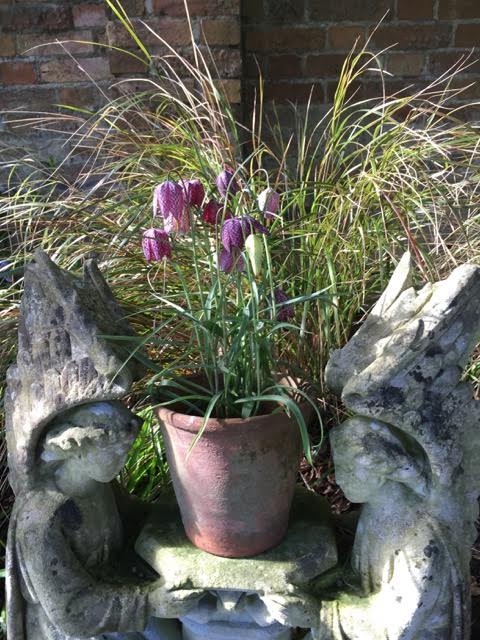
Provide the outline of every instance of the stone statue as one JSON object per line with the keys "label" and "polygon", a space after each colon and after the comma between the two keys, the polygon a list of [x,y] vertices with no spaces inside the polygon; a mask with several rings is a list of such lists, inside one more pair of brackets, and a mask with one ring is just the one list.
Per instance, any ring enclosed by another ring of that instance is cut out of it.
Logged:
{"label": "stone statue", "polygon": [[313,634],[315,638],[341,640],[466,640],[470,633],[469,563],[471,545],[475,538],[474,522],[477,514],[477,497],[480,492],[480,455],[479,403],[473,399],[471,384],[462,380],[462,372],[480,336],[480,269],[472,265],[459,266],[445,281],[427,285],[417,293],[410,285],[410,257],[407,253],[400,262],[386,290],[361,328],[344,348],[333,353],[327,368],[327,384],[341,396],[347,408],[356,415],[330,432],[337,480],[351,501],[364,503],[358,523],[352,555],[352,562],[360,587],[332,601],[322,603],[319,628]]}
{"label": "stone statue", "polygon": [[80,280],[61,270],[43,252],[37,252],[34,261],[25,269],[25,289],[21,304],[17,364],[9,368],[6,398],[6,418],[10,479],[16,498],[9,530],[7,552],[7,640],[72,640],[97,636],[104,638],[173,638],[178,636],[163,631],[164,621],[152,621],[144,636],[143,631],[151,617],[174,618],[186,613],[198,599],[198,593],[184,590],[166,590],[162,579],[151,572],[143,577],[128,559],[127,544],[122,516],[139,531],[146,509],[144,505],[122,499],[111,482],[122,468],[128,451],[138,431],[139,420],[118,400],[127,393],[140,371],[137,363],[122,350],[123,342],[115,342],[103,336],[133,335],[95,264],[87,261],[84,279]]}
{"label": "stone statue", "polygon": [[[458,268],[445,280],[415,291],[410,282],[410,255],[403,256],[389,284],[363,325],[343,349],[333,353],[326,370],[327,385],[339,395],[353,416],[330,432],[337,481],[349,499],[362,504],[351,555],[353,579],[338,566],[333,531],[318,507],[302,498],[284,543],[256,558],[228,560],[197,550],[184,538],[175,509],[155,512],[121,492],[113,480],[122,467],[140,422],[120,401],[141,373],[133,347],[139,344],[95,264],[87,261],[83,280],[61,270],[41,251],[25,271],[25,292],[21,303],[17,363],[9,369],[5,402],[10,479],[16,498],[7,545],[7,640],[179,640],[179,630],[166,619],[179,617],[184,623],[183,638],[289,638],[295,625],[311,629],[308,637],[317,640],[468,640],[470,627],[469,563],[480,490],[480,403],[474,400],[470,383],[463,380],[463,370],[480,336],[480,268],[468,264]],[[132,341],[114,339],[131,335]]]}

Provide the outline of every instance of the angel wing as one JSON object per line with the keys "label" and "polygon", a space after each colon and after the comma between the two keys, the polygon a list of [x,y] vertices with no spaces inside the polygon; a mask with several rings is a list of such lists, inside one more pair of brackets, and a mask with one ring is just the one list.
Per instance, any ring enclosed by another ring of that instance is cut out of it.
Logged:
{"label": "angel wing", "polygon": [[17,362],[8,370],[5,407],[10,479],[15,494],[34,485],[35,453],[39,438],[45,426],[58,414],[74,406],[87,402],[118,399],[128,393],[133,380],[140,375],[141,369],[134,359],[130,359],[121,342],[116,343],[101,336],[108,335],[135,335],[94,261],[87,262],[83,279],[74,276],[56,266],[44,252],[36,251],[34,260],[25,268],[24,291],[20,307]]}

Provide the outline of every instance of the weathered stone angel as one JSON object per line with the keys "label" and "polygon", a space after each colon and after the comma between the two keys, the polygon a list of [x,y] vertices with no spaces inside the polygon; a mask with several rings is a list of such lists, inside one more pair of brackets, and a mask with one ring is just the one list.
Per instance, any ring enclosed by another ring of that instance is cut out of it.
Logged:
{"label": "weathered stone angel", "polygon": [[327,382],[356,416],[332,431],[331,438],[337,480],[351,501],[365,503],[358,523],[352,557],[363,595],[346,595],[333,602],[323,602],[316,638],[356,640],[466,640],[470,635],[469,561],[480,486],[480,454],[479,405],[473,398],[471,385],[462,381],[463,370],[480,336],[480,269],[472,264],[459,267],[444,281],[427,285],[418,293],[409,285],[410,257],[405,255],[385,292],[362,327],[345,347],[332,355],[327,370]]}
{"label": "weathered stone angel", "polygon": [[162,621],[152,622],[150,632],[142,633],[152,616],[171,618],[184,614],[195,600],[196,594],[181,590],[167,593],[160,579],[141,579],[128,570],[120,572],[125,553],[125,534],[122,515],[140,529],[145,509],[141,504],[128,505],[128,512],[121,514],[124,500],[119,500],[111,481],[119,472],[138,430],[139,420],[118,400],[128,392],[139,368],[118,345],[101,335],[132,335],[131,331],[94,262],[87,263],[83,280],[75,278],[54,265],[44,253],[37,252],[34,261],[25,269],[25,290],[21,305],[17,364],[9,369],[6,399],[6,418],[10,479],[16,498],[9,531],[7,554],[7,640],[71,640],[96,636],[127,639],[132,631],[135,638],[175,638],[164,634]]}

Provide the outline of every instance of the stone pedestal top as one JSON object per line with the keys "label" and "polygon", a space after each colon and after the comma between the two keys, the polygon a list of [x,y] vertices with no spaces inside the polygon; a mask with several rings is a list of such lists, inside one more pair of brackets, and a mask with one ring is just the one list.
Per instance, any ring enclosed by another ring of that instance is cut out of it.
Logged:
{"label": "stone pedestal top", "polygon": [[300,587],[306,587],[309,583],[335,566],[338,561],[333,531],[326,502],[320,497],[298,488],[294,497],[288,532],[284,540],[276,547],[254,557],[233,559],[214,556],[195,547],[186,537],[176,505],[162,506],[148,520],[135,545],[136,552],[163,577],[168,588],[177,588],[185,584],[192,589],[219,590],[236,590],[261,593],[289,593]]}

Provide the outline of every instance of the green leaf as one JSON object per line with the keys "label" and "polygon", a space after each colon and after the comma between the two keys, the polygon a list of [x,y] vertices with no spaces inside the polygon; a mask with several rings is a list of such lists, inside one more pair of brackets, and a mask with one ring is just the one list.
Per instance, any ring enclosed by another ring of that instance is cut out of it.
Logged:
{"label": "green leaf", "polygon": [[193,440],[189,448],[187,456],[188,457],[197,443],[204,431],[206,427],[208,421],[218,401],[224,393],[223,390],[213,395],[209,403],[203,419],[202,425],[199,431]]}

